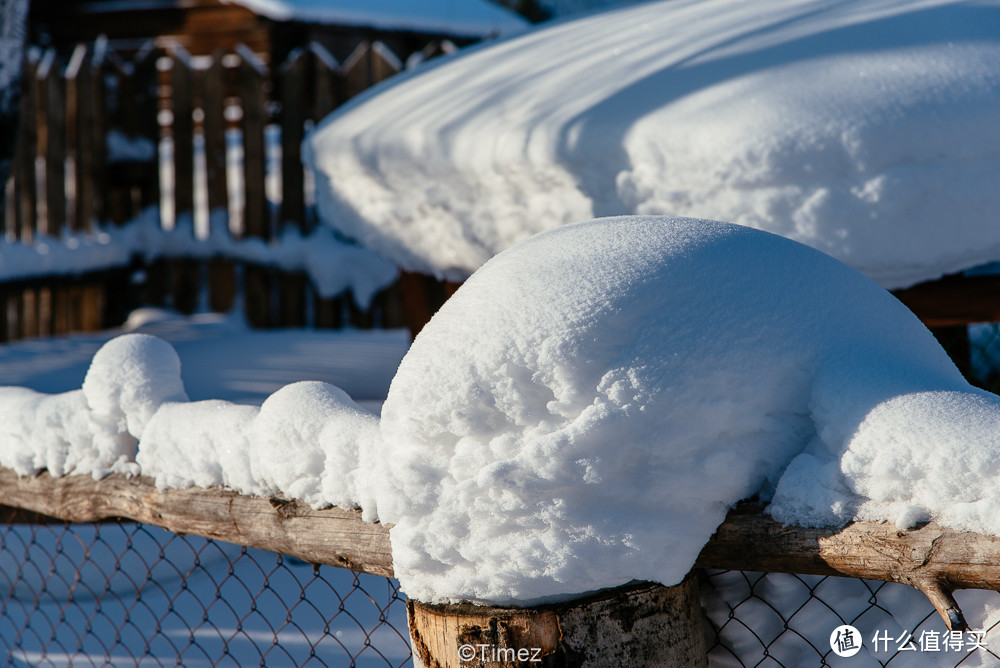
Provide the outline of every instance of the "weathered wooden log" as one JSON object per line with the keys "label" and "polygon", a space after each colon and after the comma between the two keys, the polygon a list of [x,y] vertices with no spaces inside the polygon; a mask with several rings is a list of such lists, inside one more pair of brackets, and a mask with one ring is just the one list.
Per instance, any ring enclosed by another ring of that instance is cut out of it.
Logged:
{"label": "weathered wooden log", "polygon": [[411,600],[407,602],[409,625],[415,664],[430,668],[515,668],[521,666],[559,666],[565,668],[601,667],[605,666],[693,668],[707,663],[696,579],[690,577],[679,585],[670,588],[650,583],[635,583],[570,602],[527,609],[501,608],[472,605],[427,605]]}
{"label": "weathered wooden log", "polygon": [[[118,517],[156,525],[181,534],[194,534],[287,554],[311,562],[347,567],[374,574],[392,576],[392,563],[388,526],[363,522],[358,511],[337,509],[315,510],[300,501],[242,496],[229,490],[196,488],[158,491],[149,478],[112,475],[96,482],[88,476],[50,477],[46,472],[36,477],[18,477],[12,470],[0,468],[0,497],[5,505],[24,509],[69,522],[92,522]],[[733,510],[701,552],[695,567],[855,577],[910,584],[926,594],[950,627],[960,630],[965,622],[950,592],[962,588],[1000,590],[1000,538],[947,529],[933,522],[914,530],[902,531],[890,523],[856,522],[841,528],[811,528],[784,526],[762,513],[760,506],[746,505]]]}
{"label": "weathered wooden log", "polygon": [[301,501],[245,496],[229,490],[195,488],[159,491],[150,478],[110,475],[98,481],[89,476],[77,475],[54,478],[44,472],[36,477],[20,477],[10,469],[0,468],[0,498],[6,506],[21,508],[71,523],[91,523],[113,518],[125,518],[161,527],[179,534],[193,534],[290,555],[311,563],[327,564],[390,577],[393,573],[387,526],[361,521],[360,512],[335,508],[316,510]]}

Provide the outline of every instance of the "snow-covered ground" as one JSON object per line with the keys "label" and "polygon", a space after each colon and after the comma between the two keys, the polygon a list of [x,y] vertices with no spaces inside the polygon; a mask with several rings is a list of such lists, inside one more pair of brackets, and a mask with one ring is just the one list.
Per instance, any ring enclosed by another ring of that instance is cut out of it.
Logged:
{"label": "snow-covered ground", "polygon": [[542,26],[398,78],[336,110],[305,143],[304,156],[317,171],[318,204],[324,220],[407,269],[461,280],[499,251],[539,231],[596,216],[627,214],[667,214],[724,220],[773,231],[821,249],[893,289],[1000,258],[1000,226],[994,224],[1000,193],[994,183],[1000,156],[1000,7],[994,3],[929,0],[905,2],[766,0],[663,0],[613,8]]}

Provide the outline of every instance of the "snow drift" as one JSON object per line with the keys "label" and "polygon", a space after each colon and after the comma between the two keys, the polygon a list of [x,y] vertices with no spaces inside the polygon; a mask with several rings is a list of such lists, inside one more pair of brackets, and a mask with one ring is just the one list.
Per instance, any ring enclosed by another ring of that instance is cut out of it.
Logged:
{"label": "snow drift", "polygon": [[353,101],[324,121],[304,144],[304,158],[316,170],[320,212],[325,221],[406,269],[462,280],[496,253],[542,230],[593,217],[624,214],[664,214],[725,220],[782,234],[833,255],[891,289],[1000,259],[1000,227],[994,223],[1000,200],[994,177],[1000,170],[1000,6],[993,3],[922,0],[918,2],[666,0],[614,9],[556,23],[437,64]]}

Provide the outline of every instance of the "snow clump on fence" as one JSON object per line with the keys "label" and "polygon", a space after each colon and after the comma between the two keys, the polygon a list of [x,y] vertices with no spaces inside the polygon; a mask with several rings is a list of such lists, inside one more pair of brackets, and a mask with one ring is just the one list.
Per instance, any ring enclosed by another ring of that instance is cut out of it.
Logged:
{"label": "snow clump on fence", "polygon": [[[384,484],[378,500],[378,518],[392,524],[393,566],[407,594],[421,600],[470,598],[502,603],[524,603],[642,580],[680,582],[733,503],[756,494],[775,500],[782,522],[848,521],[870,492],[881,506],[864,506],[873,517],[888,518],[905,506],[956,520],[949,497],[935,490],[970,484],[961,472],[978,467],[975,493],[987,494],[988,479],[1000,477],[994,424],[1000,413],[1000,399],[969,387],[927,329],[905,307],[872,281],[828,256],[776,235],[714,221],[625,216],[566,226],[535,237],[491,259],[449,300],[420,333],[394,377],[381,419]],[[947,435],[939,449],[966,443],[965,469],[934,469],[918,450]],[[784,471],[796,456],[813,458],[814,467],[800,466]]]}
{"label": "snow clump on fence", "polygon": [[11,468],[21,475],[35,475],[43,469],[56,476],[73,473],[91,475],[97,479],[114,472],[133,474],[138,472],[135,460],[137,445],[149,420],[164,403],[187,400],[180,374],[180,362],[174,349],[161,339],[143,334],[128,334],[114,339],[103,346],[95,355],[81,389],[50,395],[19,387],[0,387],[0,465]]}

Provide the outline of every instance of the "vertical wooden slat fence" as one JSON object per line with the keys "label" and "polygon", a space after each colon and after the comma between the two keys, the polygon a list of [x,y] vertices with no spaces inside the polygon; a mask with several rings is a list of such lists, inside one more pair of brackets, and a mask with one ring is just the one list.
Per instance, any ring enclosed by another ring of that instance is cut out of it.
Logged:
{"label": "vertical wooden slat fence", "polygon": [[[34,243],[43,237],[92,232],[99,226],[121,225],[158,205],[165,225],[176,225],[199,238],[220,234],[275,242],[285,232],[309,233],[315,225],[308,180],[301,163],[300,145],[307,129],[355,94],[399,71],[401,61],[379,42],[365,42],[341,65],[319,44],[309,44],[291,54],[286,62],[268,67],[248,48],[193,60],[180,46],[158,47],[151,42],[132,54],[118,54],[102,39],[93,44],[80,44],[69,54],[34,49],[24,61],[22,120],[2,228],[7,242]],[[0,340],[101,328],[118,324],[128,309],[147,303],[189,312],[205,306],[224,311],[240,302],[253,326],[403,326],[399,288],[383,291],[370,312],[358,309],[349,294],[321,299],[303,272],[282,272],[217,256],[207,261],[174,257],[86,274],[74,280],[49,276],[0,278]],[[266,134],[280,128],[281,162],[276,174],[268,174]],[[231,182],[234,145],[242,145],[241,184]],[[190,221],[218,218],[234,212],[229,225],[218,224],[195,230]],[[166,176],[160,173],[164,138],[172,141],[173,155]],[[281,178],[281,201],[271,202],[267,196],[268,179]],[[168,182],[173,196],[161,201]],[[231,197],[242,189],[242,206]]]}

